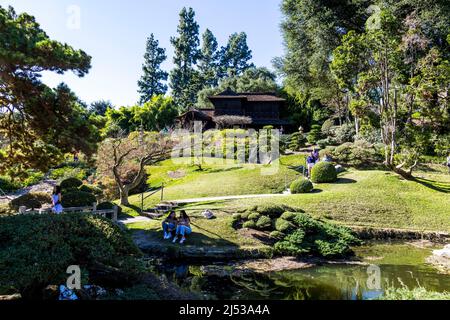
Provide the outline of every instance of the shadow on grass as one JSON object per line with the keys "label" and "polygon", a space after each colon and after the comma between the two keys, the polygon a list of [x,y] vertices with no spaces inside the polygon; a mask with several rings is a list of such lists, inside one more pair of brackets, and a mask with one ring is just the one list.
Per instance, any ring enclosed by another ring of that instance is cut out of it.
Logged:
{"label": "shadow on grass", "polygon": [[314,193],[314,194],[323,192],[323,190],[322,189],[318,189],[314,188],[310,193]]}
{"label": "shadow on grass", "polygon": [[182,250],[183,248],[188,247],[194,256],[197,249],[199,254],[211,247],[226,247],[228,248],[233,247],[237,249],[238,245],[225,239],[219,234],[209,229],[206,229],[193,222],[191,223],[193,230],[191,234],[186,236],[187,240],[182,246],[179,242],[173,243],[172,239],[164,241],[162,228],[154,229],[133,229],[133,232],[145,231],[145,241],[160,246],[166,246],[170,249],[176,247]]}
{"label": "shadow on grass", "polygon": [[440,182],[433,180],[423,178],[415,177],[412,180],[426,187],[436,191],[446,193],[450,193],[450,184],[448,183]]}
{"label": "shadow on grass", "polygon": [[339,179],[335,182],[338,184],[349,184],[356,183],[357,181],[353,179],[347,178],[337,178]]}
{"label": "shadow on grass", "polygon": [[[129,204],[131,205],[124,206],[126,205],[122,205],[122,207],[125,207],[134,211],[135,211],[136,214],[139,215],[141,210],[138,206]],[[132,218],[135,217],[131,215],[123,212],[119,215],[119,219],[123,219]]]}

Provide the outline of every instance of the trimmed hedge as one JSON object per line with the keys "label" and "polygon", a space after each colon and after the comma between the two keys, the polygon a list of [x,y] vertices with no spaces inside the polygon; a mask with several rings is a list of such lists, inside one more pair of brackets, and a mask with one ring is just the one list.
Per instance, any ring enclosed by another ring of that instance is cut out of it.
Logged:
{"label": "trimmed hedge", "polygon": [[275,229],[280,232],[285,233],[292,231],[294,229],[294,225],[288,221],[280,218],[278,218],[275,222]]}
{"label": "trimmed hedge", "polygon": [[[93,215],[76,213],[60,215],[49,214],[37,215],[19,215],[0,218],[0,238],[2,242],[0,248],[0,295],[19,292],[25,299],[40,299],[44,288],[48,285],[61,284],[65,283],[67,279],[66,269],[69,265],[79,265],[82,271],[83,283],[108,287],[121,287],[131,285],[136,282],[144,267],[138,259],[141,254],[129,235],[107,219]],[[108,270],[109,275],[101,270]]]}
{"label": "trimmed hedge", "polygon": [[77,207],[86,207],[91,206],[97,201],[95,196],[91,193],[80,191],[70,191],[72,192],[63,193],[62,196],[62,206],[66,208]]}
{"label": "trimmed hedge", "polygon": [[69,178],[64,180],[63,180],[60,185],[62,190],[70,191],[76,189],[77,189],[83,185],[83,183],[80,179],[74,178]]}
{"label": "trimmed hedge", "polygon": [[9,207],[13,210],[18,211],[21,206],[25,206],[28,209],[37,209],[42,208],[42,205],[46,204],[50,204],[52,203],[50,195],[46,193],[28,193],[12,200],[9,204]]}
{"label": "trimmed hedge", "polygon": [[312,182],[307,179],[301,178],[303,179],[299,179],[292,182],[290,186],[290,190],[292,194],[307,193],[311,192],[313,189],[314,188]]}
{"label": "trimmed hedge", "polygon": [[100,188],[96,186],[90,185],[83,185],[78,188],[79,192],[80,191],[91,193],[97,196],[101,196],[103,194],[103,190]]}
{"label": "trimmed hedge", "polygon": [[332,163],[326,162],[318,162],[312,169],[311,174],[311,178],[312,182],[317,183],[328,183],[335,182],[337,179],[337,173],[335,167]]}

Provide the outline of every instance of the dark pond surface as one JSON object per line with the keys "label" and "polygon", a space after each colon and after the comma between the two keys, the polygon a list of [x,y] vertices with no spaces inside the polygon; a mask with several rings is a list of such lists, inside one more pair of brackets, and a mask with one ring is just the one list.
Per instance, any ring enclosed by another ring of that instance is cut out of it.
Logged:
{"label": "dark pond surface", "polygon": [[421,249],[407,244],[397,243],[373,243],[355,249],[357,258],[362,262],[372,265],[368,270],[369,265],[355,265],[329,264],[306,269],[271,272],[233,272],[233,267],[226,263],[204,264],[160,263],[155,267],[158,272],[163,273],[170,279],[176,282],[184,289],[192,292],[196,292],[208,298],[225,300],[232,299],[282,299],[313,300],[342,299],[346,300],[365,299],[372,299],[381,296],[387,286],[399,287],[406,286],[411,289],[420,286],[431,291],[441,292],[445,291],[450,292],[450,276],[439,272],[425,261],[433,249]]}

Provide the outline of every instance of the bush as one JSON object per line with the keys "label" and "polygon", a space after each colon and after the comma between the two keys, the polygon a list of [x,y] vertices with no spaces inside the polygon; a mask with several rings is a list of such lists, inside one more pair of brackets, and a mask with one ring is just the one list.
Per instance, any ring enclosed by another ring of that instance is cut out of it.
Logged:
{"label": "bush", "polygon": [[306,139],[304,134],[300,132],[296,132],[291,135],[290,140],[289,146],[288,146],[291,151],[299,151],[301,148],[305,146],[307,140]]}
{"label": "bush", "polygon": [[79,187],[83,185],[83,183],[80,179],[74,178],[70,178],[63,180],[60,185],[62,190],[65,191],[72,191],[79,188]]}
{"label": "bush", "polygon": [[[122,213],[122,208],[116,204],[111,202],[102,202],[97,205],[97,210],[110,210],[114,208],[114,206],[117,206],[118,208],[118,215],[121,215]],[[113,217],[109,217],[107,218],[111,218]]]}
{"label": "bush", "polygon": [[79,265],[84,276],[83,282],[104,287],[125,287],[133,284],[144,269],[142,263],[137,258],[141,255],[130,236],[110,221],[101,217],[87,214],[66,214],[62,215],[44,214],[42,215],[19,215],[0,218],[0,237],[2,241],[0,248],[0,295],[11,293],[11,287],[26,299],[37,300],[41,298],[43,289],[48,285],[65,283],[67,279],[66,269],[69,265]]}
{"label": "bush", "polygon": [[250,219],[249,218],[249,215],[253,213],[255,211],[249,210],[246,211],[241,214],[241,219],[246,220]]}
{"label": "bush", "polygon": [[71,178],[75,178],[81,180],[83,180],[87,178],[88,174],[86,170],[78,167],[64,166],[64,167],[53,169],[50,171],[49,176],[51,179],[60,180],[65,180]]}
{"label": "bush", "polygon": [[246,221],[243,225],[243,229],[244,228],[254,229],[256,226],[255,222],[251,220],[248,220],[250,221]]}
{"label": "bush", "polygon": [[362,140],[358,140],[354,143],[345,143],[336,147],[328,147],[320,152],[321,157],[326,154],[329,154],[337,163],[357,167],[371,167],[379,165],[383,162],[383,156],[382,151],[378,145],[371,144],[366,141]]}
{"label": "bush", "polygon": [[295,219],[296,213],[294,212],[286,212],[282,214],[280,218],[288,221],[293,221],[294,217]]}
{"label": "bush", "polygon": [[356,131],[354,125],[351,123],[345,123],[340,126],[336,127],[333,131],[334,131],[334,137],[337,144],[341,144],[346,142],[350,142],[354,141],[354,136],[356,135]]}
{"label": "bush", "polygon": [[37,184],[44,178],[44,173],[37,171],[29,170],[26,172],[27,176],[23,181],[22,184],[25,187]]}
{"label": "bush", "polygon": [[12,200],[9,204],[9,205],[11,209],[16,211],[17,212],[21,206],[25,206],[28,209],[38,209],[42,207],[42,205],[46,204],[50,204],[52,203],[50,195],[45,193],[28,193]]}
{"label": "bush", "polygon": [[79,191],[70,191],[72,192],[63,193],[62,196],[62,206],[66,208],[79,207],[89,207],[93,205],[96,201],[96,197],[92,194],[87,192]]}
{"label": "bush", "polygon": [[335,182],[337,179],[337,174],[334,165],[328,162],[319,162],[319,163],[315,165],[312,169],[311,174],[311,180],[315,183],[326,183]]}
{"label": "bush", "polygon": [[281,218],[277,218],[275,222],[275,229],[280,232],[285,233],[287,233],[293,230],[294,229],[294,225],[288,221]]}
{"label": "bush", "polygon": [[269,229],[272,225],[272,220],[267,216],[262,216],[257,220],[256,224],[256,228],[260,230],[264,230]]}
{"label": "bush", "polygon": [[4,215],[4,216],[8,215],[12,215],[16,213],[17,213],[17,211],[12,209],[11,208],[8,204],[0,204],[0,216]]}
{"label": "bush", "polygon": [[12,182],[9,177],[4,176],[0,176],[0,189],[4,191],[2,192],[11,192],[15,191],[21,187],[19,185]]}
{"label": "bush", "polygon": [[[282,241],[276,243],[274,247],[276,253],[286,255],[300,255],[304,253],[308,253],[325,257],[341,257],[346,256],[352,253],[350,246],[360,244],[360,242],[348,228],[317,220],[306,214],[302,213],[295,213],[292,219],[292,227],[288,232],[284,232],[286,235]],[[285,226],[286,222],[278,222],[279,226]]]}
{"label": "bush", "polygon": [[292,182],[290,186],[290,190],[292,194],[307,193],[311,192],[313,189],[313,184],[308,179],[302,178]]}
{"label": "bush", "polygon": [[79,192],[80,191],[91,193],[98,197],[103,195],[103,190],[100,188],[96,186],[90,185],[83,185],[78,188]]}
{"label": "bush", "polygon": [[273,231],[270,233],[270,237],[274,239],[280,240],[283,239],[285,235],[281,232],[277,231]]}
{"label": "bush", "polygon": [[250,220],[257,221],[260,217],[261,216],[258,212],[254,212],[248,215],[248,220]]}
{"label": "bush", "polygon": [[256,211],[262,215],[265,215],[270,217],[271,218],[276,218],[280,217],[283,213],[289,209],[291,209],[289,207],[281,205],[275,205],[269,204],[271,205],[263,205],[257,206]]}
{"label": "bush", "polygon": [[311,130],[308,134],[307,136],[307,140],[310,144],[314,144],[319,140],[322,138],[321,126],[319,125],[312,125]]}

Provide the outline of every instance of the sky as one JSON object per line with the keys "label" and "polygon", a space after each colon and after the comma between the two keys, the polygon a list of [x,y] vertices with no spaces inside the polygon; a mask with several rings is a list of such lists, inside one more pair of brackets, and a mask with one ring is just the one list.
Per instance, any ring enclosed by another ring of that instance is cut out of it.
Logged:
{"label": "sky", "polygon": [[99,100],[109,100],[116,106],[134,105],[138,100],[137,83],[142,73],[143,57],[147,38],[152,32],[160,42],[160,46],[166,48],[168,57],[162,68],[168,71],[172,68],[173,49],[170,43],[170,37],[176,36],[180,10],[185,6],[195,9],[197,22],[200,26],[200,35],[208,28],[216,35],[220,46],[225,45],[230,34],[243,31],[247,33],[249,46],[253,53],[253,63],[258,66],[272,67],[271,60],[283,54],[282,36],[280,31],[281,15],[280,8],[281,0],[115,0],[0,0],[0,5],[4,7],[12,5],[18,13],[25,12],[35,16],[42,29],[53,39],[83,50],[92,56],[92,68],[85,77],[79,78],[70,72],[60,75],[44,71],[42,79],[47,85],[54,87],[61,82],[67,83],[80,99],[88,103]]}

